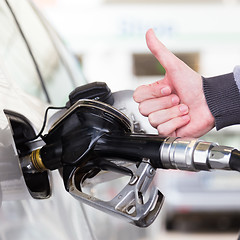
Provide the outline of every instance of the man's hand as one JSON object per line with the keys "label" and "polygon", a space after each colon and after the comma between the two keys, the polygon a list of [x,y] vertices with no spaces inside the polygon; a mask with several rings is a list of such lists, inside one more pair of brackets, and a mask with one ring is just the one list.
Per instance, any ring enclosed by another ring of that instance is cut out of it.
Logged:
{"label": "man's hand", "polygon": [[207,105],[203,91],[202,84],[202,79],[200,75],[189,67],[165,47],[156,37],[152,29],[150,29],[146,34],[146,39],[148,47],[153,54],[164,68],[166,71],[165,78],[152,84],[139,86],[134,93],[134,100],[139,103],[139,110],[143,115],[148,117],[150,124],[158,130],[159,134],[167,136],[196,137],[202,136],[214,127],[214,119]]}

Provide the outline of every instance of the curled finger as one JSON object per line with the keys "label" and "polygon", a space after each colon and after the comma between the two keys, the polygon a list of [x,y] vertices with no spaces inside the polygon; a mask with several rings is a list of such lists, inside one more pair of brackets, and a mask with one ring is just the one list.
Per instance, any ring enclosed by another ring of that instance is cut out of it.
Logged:
{"label": "curled finger", "polygon": [[179,116],[181,117],[174,118],[168,121],[157,126],[157,128],[159,135],[167,136],[174,135],[173,133],[179,128],[180,128],[184,126],[189,123],[190,119],[189,115],[185,115],[183,116]]}
{"label": "curled finger", "polygon": [[134,92],[133,97],[135,101],[139,103],[145,100],[150,99],[156,98],[169,95],[171,94],[171,88],[161,80],[154,83],[147,85],[142,85],[137,88]]}
{"label": "curled finger", "polygon": [[147,116],[151,113],[161,110],[170,108],[174,106],[178,105],[180,100],[178,96],[174,94],[171,94],[171,95],[159,98],[152,99],[146,100],[140,103],[139,106],[139,110],[142,115]]}
{"label": "curled finger", "polygon": [[182,116],[187,114],[189,110],[187,106],[188,105],[183,104],[179,104],[179,105],[166,109],[165,109],[150,113],[148,116],[148,119],[151,125],[156,128],[157,126],[161,124],[177,117]]}

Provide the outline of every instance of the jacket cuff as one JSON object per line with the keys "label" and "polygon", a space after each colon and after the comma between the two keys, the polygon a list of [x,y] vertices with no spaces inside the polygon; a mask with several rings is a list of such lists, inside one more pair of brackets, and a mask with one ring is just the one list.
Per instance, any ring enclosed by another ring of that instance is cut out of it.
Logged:
{"label": "jacket cuff", "polygon": [[215,124],[217,131],[224,127],[240,123],[240,94],[236,82],[235,82],[233,73],[223,75],[209,78],[202,77],[203,81],[203,88],[206,100],[209,108],[211,112],[215,119]]}

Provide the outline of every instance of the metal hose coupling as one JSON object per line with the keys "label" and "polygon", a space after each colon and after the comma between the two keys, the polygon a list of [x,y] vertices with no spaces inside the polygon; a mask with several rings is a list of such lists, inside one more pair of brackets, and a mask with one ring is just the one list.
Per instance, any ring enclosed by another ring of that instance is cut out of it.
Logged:
{"label": "metal hose coupling", "polygon": [[27,155],[21,158],[21,161],[20,161],[22,169],[25,173],[31,173],[42,172],[46,170],[48,170],[47,169],[43,163],[40,153],[40,149],[36,149],[38,150],[33,150],[31,154],[29,155]]}
{"label": "metal hose coupling", "polygon": [[23,169],[27,172],[42,172],[46,170],[48,170],[47,169],[43,163],[40,153],[40,149],[36,149],[38,150],[33,150],[31,154],[26,156],[21,159],[21,165]]}
{"label": "metal hose coupling", "polygon": [[197,139],[189,139],[181,138],[167,137],[163,143],[160,150],[160,158],[162,163],[165,168],[170,169],[177,169],[191,171],[205,170],[208,171],[211,169],[219,169],[230,170],[229,161],[230,163],[231,154],[234,148],[225,146],[220,146],[216,143],[212,142],[208,142]]}
{"label": "metal hose coupling", "polygon": [[30,155],[30,159],[34,167],[37,171],[43,171],[47,170],[47,169],[43,163],[40,153],[40,149],[36,149],[38,150],[34,150]]}

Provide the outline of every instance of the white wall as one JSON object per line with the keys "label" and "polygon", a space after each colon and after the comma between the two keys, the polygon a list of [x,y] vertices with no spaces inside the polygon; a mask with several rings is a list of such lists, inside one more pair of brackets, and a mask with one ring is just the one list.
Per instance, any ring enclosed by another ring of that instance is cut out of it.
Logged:
{"label": "white wall", "polygon": [[188,52],[195,51],[200,52],[200,73],[206,76],[210,76],[230,72],[236,64],[240,64],[240,29],[239,25],[240,19],[240,4],[222,4],[181,5],[171,4],[167,5],[160,4],[156,5],[152,4],[128,5],[105,5],[96,0],[91,2],[70,0],[72,1],[59,1],[54,8],[45,9],[45,13],[61,34],[66,42],[75,53],[82,56],[84,73],[89,81],[104,81],[114,90],[133,88],[144,82],[155,81],[159,76],[149,78],[149,77],[139,79],[132,73],[132,53],[145,53],[149,52],[145,43],[145,33],[150,27],[155,29],[157,35],[164,43],[168,48],[175,52]]}

